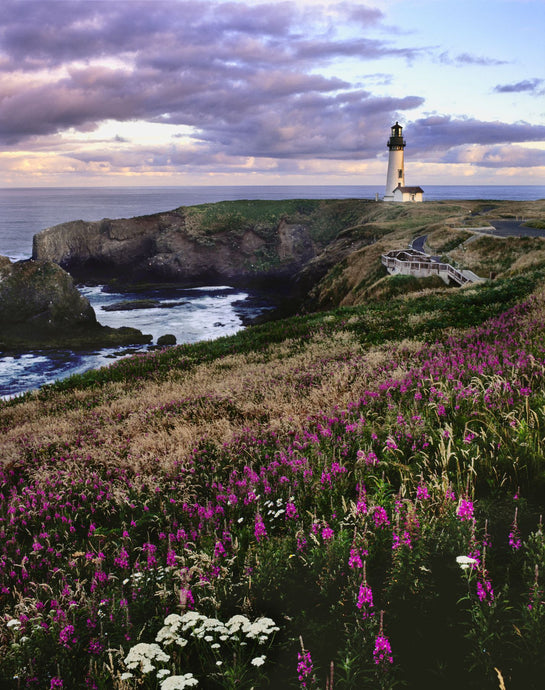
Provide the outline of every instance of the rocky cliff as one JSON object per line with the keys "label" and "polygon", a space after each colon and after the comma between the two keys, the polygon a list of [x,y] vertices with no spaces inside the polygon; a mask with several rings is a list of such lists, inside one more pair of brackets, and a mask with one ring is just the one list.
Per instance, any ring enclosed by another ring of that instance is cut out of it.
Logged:
{"label": "rocky cliff", "polygon": [[[282,291],[293,299],[293,307],[312,309],[364,303],[376,293],[375,287],[387,274],[381,264],[381,253],[406,246],[415,236],[427,234],[437,253],[445,253],[466,239],[460,232],[485,225],[493,219],[530,218],[540,223],[545,211],[545,201],[522,202],[439,201],[420,204],[385,204],[363,199],[321,200],[278,200],[230,201],[179,208],[172,211],[136,218],[92,222],[76,221],[46,229],[34,237],[33,258],[57,262],[81,282],[116,282],[119,286],[144,282],[172,282],[187,286],[226,284],[248,287],[264,286]],[[481,266],[465,265],[478,273],[484,270]]]}
{"label": "rocky cliff", "polygon": [[316,244],[305,224],[281,219],[274,223],[250,223],[238,213],[228,212],[209,223],[196,206],[174,211],[130,219],[104,220],[96,222],[73,221],[49,228],[34,236],[33,259],[55,261],[79,281],[108,282],[112,280],[128,283],[152,281],[159,282],[174,282],[189,286],[211,284],[245,285],[293,275],[316,254]]}
{"label": "rocky cliff", "polygon": [[29,260],[13,263],[6,257],[0,256],[0,349],[27,349],[39,347],[101,347],[150,342],[152,336],[144,336],[136,329],[129,328],[115,329],[102,326],[97,322],[95,313],[88,300],[81,295],[74,285],[71,276],[53,262]]}

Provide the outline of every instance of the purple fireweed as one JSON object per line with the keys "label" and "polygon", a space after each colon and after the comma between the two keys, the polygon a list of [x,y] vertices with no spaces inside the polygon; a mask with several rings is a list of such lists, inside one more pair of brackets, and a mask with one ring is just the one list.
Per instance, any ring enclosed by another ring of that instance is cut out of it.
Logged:
{"label": "purple fireweed", "polygon": [[392,539],[392,550],[395,550],[402,546],[406,546],[410,549],[412,549],[412,541],[410,533],[406,530],[404,530],[400,537],[399,533],[394,532]]}
{"label": "purple fireweed", "polygon": [[374,607],[372,590],[368,585],[365,578],[360,585],[356,606],[361,610],[363,619],[366,619],[375,614],[369,610]]}
{"label": "purple fireweed", "polygon": [[350,553],[348,564],[351,569],[362,568],[363,564],[360,553],[358,549],[352,546]]}
{"label": "purple fireweed", "polygon": [[393,664],[393,659],[392,652],[390,643],[387,637],[381,633],[376,637],[373,655],[374,663],[377,665],[388,663]]}
{"label": "purple fireweed", "polygon": [[517,517],[518,507],[515,511],[515,515],[508,538],[509,545],[514,551],[518,551],[521,547],[522,543],[518,526]]}
{"label": "purple fireweed", "polygon": [[332,539],[334,536],[334,531],[330,526],[326,524],[322,529],[321,532],[322,539],[325,541]]}
{"label": "purple fireweed", "polygon": [[310,652],[302,647],[302,652],[298,652],[297,675],[301,688],[310,688],[314,685],[313,664]]}
{"label": "purple fireweed", "polygon": [[78,641],[74,636],[75,629],[73,625],[66,625],[59,633],[59,641],[63,647],[69,649],[71,645],[76,643]]}
{"label": "purple fireweed", "polygon": [[290,501],[286,504],[286,511],[285,515],[286,519],[297,519],[298,517],[298,512],[296,507],[294,503]]}
{"label": "purple fireweed", "polygon": [[255,518],[254,529],[254,533],[255,537],[258,542],[262,539],[267,537],[267,531],[260,513],[256,513]]}
{"label": "purple fireweed", "polygon": [[365,463],[366,466],[373,467],[378,465],[379,461],[377,455],[371,450],[367,452],[362,450],[358,450],[356,454],[358,461]]}
{"label": "purple fireweed", "polygon": [[430,499],[431,497],[428,490],[427,486],[425,484],[421,484],[417,487],[416,494],[416,499],[421,501]]}
{"label": "purple fireweed", "polygon": [[375,506],[373,513],[373,517],[375,524],[376,528],[382,528],[391,525],[386,511],[382,506]]}
{"label": "purple fireweed", "polygon": [[478,597],[481,602],[487,602],[490,607],[494,599],[494,593],[491,582],[487,577],[487,573],[483,570],[481,573],[481,578],[477,582],[476,588]]}
{"label": "purple fireweed", "polygon": [[469,520],[473,519],[474,506],[472,501],[468,499],[461,498],[459,505],[457,509],[457,515],[462,521]]}

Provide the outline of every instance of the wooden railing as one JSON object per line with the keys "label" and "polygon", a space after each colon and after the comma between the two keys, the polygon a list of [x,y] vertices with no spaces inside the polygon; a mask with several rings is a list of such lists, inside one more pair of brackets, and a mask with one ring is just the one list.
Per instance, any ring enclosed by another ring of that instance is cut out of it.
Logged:
{"label": "wooden railing", "polygon": [[398,250],[389,252],[381,257],[382,264],[391,272],[414,275],[428,275],[437,274],[443,279],[447,278],[452,280],[460,285],[470,282],[480,281],[481,279],[472,272],[463,272],[448,264],[435,261],[427,254],[411,249],[406,250]]}

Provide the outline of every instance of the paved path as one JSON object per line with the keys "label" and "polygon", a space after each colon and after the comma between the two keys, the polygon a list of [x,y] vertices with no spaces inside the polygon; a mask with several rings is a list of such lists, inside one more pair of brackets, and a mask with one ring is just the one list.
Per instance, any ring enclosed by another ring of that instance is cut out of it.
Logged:
{"label": "paved path", "polygon": [[495,229],[494,231],[490,231],[489,234],[505,237],[510,236],[516,236],[541,237],[545,237],[545,230],[523,226],[522,221],[504,220],[497,220],[489,222]]}
{"label": "paved path", "polygon": [[[424,248],[428,235],[422,235],[424,236],[419,236],[415,238],[412,242],[410,246],[414,249],[421,252],[426,253]],[[440,256],[430,256],[431,261],[440,262],[441,258]]]}

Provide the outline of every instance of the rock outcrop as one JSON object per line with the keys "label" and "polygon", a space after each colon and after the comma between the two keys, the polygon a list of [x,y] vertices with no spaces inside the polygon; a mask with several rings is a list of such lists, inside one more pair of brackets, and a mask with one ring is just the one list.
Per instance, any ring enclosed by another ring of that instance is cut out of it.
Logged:
{"label": "rock outcrop", "polygon": [[273,227],[250,223],[238,215],[227,216],[211,228],[194,213],[195,206],[174,211],[129,219],[105,220],[95,222],[73,221],[45,229],[34,237],[33,259],[54,261],[81,282],[110,282],[114,279],[117,283],[172,282],[186,286],[227,284],[234,285],[249,285],[292,276],[316,255],[316,246],[305,224],[279,221]]}
{"label": "rock outcrop", "polygon": [[53,262],[28,260],[12,263],[9,258],[0,256],[0,349],[29,349],[39,347],[106,347],[150,342],[151,338],[132,328],[115,329],[103,326],[97,322],[95,312],[87,299],[81,295],[74,285],[72,277]]}

